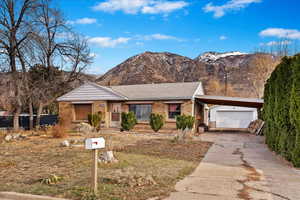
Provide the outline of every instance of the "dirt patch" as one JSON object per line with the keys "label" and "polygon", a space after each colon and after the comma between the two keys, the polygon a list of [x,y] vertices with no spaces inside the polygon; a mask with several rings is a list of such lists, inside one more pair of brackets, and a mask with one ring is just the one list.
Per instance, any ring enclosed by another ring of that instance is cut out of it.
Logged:
{"label": "dirt patch", "polygon": [[145,140],[139,141],[133,145],[126,146],[117,150],[117,151],[122,152],[138,154],[154,156],[165,158],[180,160],[195,162],[200,162],[212,144],[211,142],[193,141],[187,141],[179,143],[173,143],[168,139],[154,139],[152,140]]}

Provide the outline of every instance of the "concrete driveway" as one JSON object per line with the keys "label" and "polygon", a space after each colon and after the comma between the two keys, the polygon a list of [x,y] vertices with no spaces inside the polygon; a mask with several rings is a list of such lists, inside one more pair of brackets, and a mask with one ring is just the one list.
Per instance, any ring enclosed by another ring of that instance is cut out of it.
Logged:
{"label": "concrete driveway", "polygon": [[200,164],[192,174],[181,181],[175,187],[176,191],[171,194],[166,200],[232,200],[236,199],[251,200],[300,200],[300,171],[291,167],[283,160],[269,151],[264,142],[264,138],[260,136],[256,136],[243,133],[236,133],[232,134],[226,133],[208,133],[201,136],[202,140],[213,141],[214,145],[210,149]]}

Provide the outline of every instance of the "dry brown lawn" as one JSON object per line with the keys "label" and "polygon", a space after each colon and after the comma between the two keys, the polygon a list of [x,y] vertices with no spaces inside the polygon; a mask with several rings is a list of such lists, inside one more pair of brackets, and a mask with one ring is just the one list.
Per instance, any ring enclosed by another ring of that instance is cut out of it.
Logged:
{"label": "dry brown lawn", "polygon": [[[99,164],[99,199],[104,200],[134,200],[147,199],[151,197],[164,197],[174,190],[175,183],[192,172],[199,163],[207,151],[211,144],[207,142],[195,141],[189,141],[182,143],[174,143],[170,138],[164,137],[156,137],[152,135],[146,135],[114,134],[111,135],[105,134],[103,136],[110,141],[111,145],[115,150],[115,155],[119,162],[112,164]],[[89,183],[91,175],[90,169],[92,161],[92,156],[90,151],[86,150],[82,147],[60,147],[60,143],[65,139],[54,139],[49,136],[30,136],[26,140],[10,142],[0,142],[0,191],[14,191],[18,192],[52,196],[73,199],[93,199],[89,194]],[[144,174],[153,177],[156,184],[142,184],[133,186],[124,182],[117,182],[112,178],[119,174]],[[52,173],[62,178],[62,180],[56,184],[48,185],[41,183],[41,179],[49,177]],[[70,138],[83,138],[80,136],[73,136]]]}

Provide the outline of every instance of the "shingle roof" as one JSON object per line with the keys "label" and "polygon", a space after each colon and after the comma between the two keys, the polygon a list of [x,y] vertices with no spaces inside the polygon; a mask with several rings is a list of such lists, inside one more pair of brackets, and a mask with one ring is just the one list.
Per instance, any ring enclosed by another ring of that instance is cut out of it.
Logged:
{"label": "shingle roof", "polygon": [[201,82],[182,82],[178,83],[169,83],[149,84],[129,85],[111,86],[112,90],[117,92],[117,93],[127,97],[128,100],[158,100],[163,99],[161,100],[167,99],[165,100],[174,99],[192,99],[196,94],[198,95],[202,95],[204,94]]}
{"label": "shingle roof", "polygon": [[115,92],[110,88],[101,86],[97,84],[89,82],[88,82],[62,96],[57,99],[57,101],[83,101],[102,100],[123,100],[127,98]]}
{"label": "shingle roof", "polygon": [[149,84],[129,85],[113,86],[109,87],[101,86],[95,83],[87,82],[81,86],[62,96],[57,99],[57,101],[81,101],[104,100],[171,100],[188,99],[192,99],[196,95],[203,95],[203,90],[201,82],[193,82],[171,83]]}

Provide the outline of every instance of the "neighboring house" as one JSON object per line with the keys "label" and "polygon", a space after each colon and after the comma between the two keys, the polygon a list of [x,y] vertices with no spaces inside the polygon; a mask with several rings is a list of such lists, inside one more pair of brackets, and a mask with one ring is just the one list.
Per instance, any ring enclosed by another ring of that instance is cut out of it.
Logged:
{"label": "neighboring house", "polygon": [[130,111],[134,112],[137,118],[139,127],[149,128],[149,117],[151,113],[156,113],[163,114],[166,118],[166,123],[164,128],[176,129],[176,122],[175,117],[182,114],[195,116],[196,120],[195,127],[207,120],[205,117],[205,105],[195,100],[195,95],[204,95],[203,88],[201,82],[168,83],[152,84],[129,85],[113,86],[109,87],[101,86],[95,83],[87,82],[81,86],[62,96],[57,99],[59,103],[59,116],[63,123],[72,128],[76,123],[87,122],[88,113],[95,113],[100,112],[104,115],[104,127],[120,127],[121,121],[121,113]]}
{"label": "neighboring house", "polygon": [[259,117],[258,116],[257,108],[240,107],[236,106],[212,106],[211,108],[210,106],[209,117],[209,126],[212,128],[248,128],[250,122],[255,120]]}

